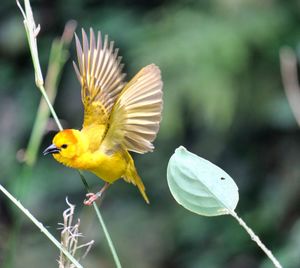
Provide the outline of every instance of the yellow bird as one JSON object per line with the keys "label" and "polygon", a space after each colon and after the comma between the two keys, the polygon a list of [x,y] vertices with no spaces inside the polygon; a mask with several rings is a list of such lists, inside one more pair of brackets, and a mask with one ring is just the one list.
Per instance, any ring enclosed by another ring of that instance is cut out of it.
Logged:
{"label": "yellow bird", "polygon": [[84,110],[84,118],[82,130],[68,129],[58,132],[53,139],[53,143],[44,151],[44,155],[51,154],[59,162],[69,167],[90,171],[106,182],[103,188],[96,194],[91,193],[87,194],[88,200],[83,201],[87,205],[91,205],[107,188],[111,184],[120,178],[137,186],[146,202],[150,203],[146,194],[144,185],[136,170],[134,162],[129,151],[136,152],[142,154],[154,150],[152,142],[156,136],[159,128],[163,103],[162,98],[162,83],[160,70],[156,65],[151,64],[141,69],[127,84],[124,79],[125,75],[122,71],[121,57],[118,56],[118,49],[114,49],[114,43],[105,36],[103,44],[100,32],[99,31],[96,39],[94,31],[90,29],[89,42],[86,33],[82,29],[82,47],[77,36],[75,34],[78,65],[73,62],[74,68],[81,86],[81,93]]}

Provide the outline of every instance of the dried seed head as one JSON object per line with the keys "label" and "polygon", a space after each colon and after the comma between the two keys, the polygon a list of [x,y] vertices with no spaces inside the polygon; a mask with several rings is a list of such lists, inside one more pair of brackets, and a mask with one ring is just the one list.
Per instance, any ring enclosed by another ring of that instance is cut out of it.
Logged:
{"label": "dried seed head", "polygon": [[[66,197],[66,202],[68,207],[63,213],[63,223],[59,223],[61,231],[61,242],[62,246],[66,248],[71,255],[78,260],[85,258],[92,246],[95,240],[82,244],[79,243],[79,238],[84,237],[79,231],[80,223],[80,219],[77,219],[77,223],[73,225],[73,221],[75,209],[75,205],[71,204]],[[65,255],[60,251],[60,256],[58,261],[59,265],[59,268],[75,268],[75,267]],[[85,251],[82,253],[82,249]]]}

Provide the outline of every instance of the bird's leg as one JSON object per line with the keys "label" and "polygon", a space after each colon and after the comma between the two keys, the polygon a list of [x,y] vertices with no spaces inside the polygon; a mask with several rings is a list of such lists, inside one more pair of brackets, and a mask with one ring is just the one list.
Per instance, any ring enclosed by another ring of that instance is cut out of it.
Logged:
{"label": "bird's leg", "polygon": [[87,193],[86,196],[88,199],[89,200],[84,200],[84,205],[90,206],[94,203],[93,202],[97,200],[97,199],[102,197],[104,193],[110,185],[110,183],[106,182],[104,186],[100,189],[100,191],[95,194],[93,193]]}

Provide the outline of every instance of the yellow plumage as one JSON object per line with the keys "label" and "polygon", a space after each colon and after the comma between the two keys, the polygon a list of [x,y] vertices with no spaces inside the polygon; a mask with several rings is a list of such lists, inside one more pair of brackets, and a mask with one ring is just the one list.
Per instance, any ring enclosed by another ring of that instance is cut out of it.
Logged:
{"label": "yellow plumage", "polygon": [[60,132],[54,137],[52,145],[46,149],[44,153],[52,153],[56,160],[67,166],[92,172],[105,181],[111,183],[120,178],[137,186],[146,202],[149,203],[143,183],[137,172],[132,158],[128,151],[133,151],[139,153],[145,153],[154,149],[152,142],[156,137],[161,119],[162,103],[162,82],[159,68],[153,64],[144,67],[130,82],[126,83],[124,79],[125,75],[122,71],[121,57],[118,57],[118,50],[113,48],[113,42],[109,42],[106,35],[103,44],[99,31],[96,40],[93,30],[90,29],[90,41],[82,29],[82,47],[76,35],[76,44],[78,60],[78,66],[74,62],[74,67],[81,86],[81,92],[84,109],[84,122],[81,130],[68,129]]}

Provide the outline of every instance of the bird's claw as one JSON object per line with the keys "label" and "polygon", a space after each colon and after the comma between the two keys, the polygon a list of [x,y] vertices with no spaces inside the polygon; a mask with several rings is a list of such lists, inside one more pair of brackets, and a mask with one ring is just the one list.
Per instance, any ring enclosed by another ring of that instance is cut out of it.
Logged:
{"label": "bird's claw", "polygon": [[87,193],[86,196],[88,199],[83,201],[84,205],[89,206],[91,206],[93,203],[94,202],[100,197],[99,192],[95,194],[93,193]]}
{"label": "bird's claw", "polygon": [[91,206],[97,199],[101,198],[106,190],[110,185],[109,183],[105,183],[105,184],[101,189],[100,191],[95,194],[93,193],[87,193],[86,196],[88,199],[83,201],[84,205]]}

